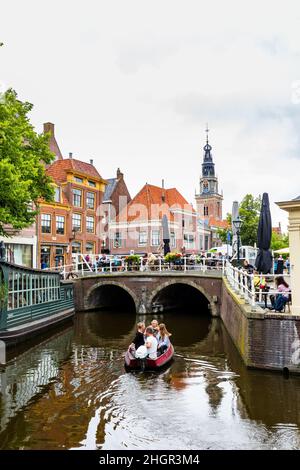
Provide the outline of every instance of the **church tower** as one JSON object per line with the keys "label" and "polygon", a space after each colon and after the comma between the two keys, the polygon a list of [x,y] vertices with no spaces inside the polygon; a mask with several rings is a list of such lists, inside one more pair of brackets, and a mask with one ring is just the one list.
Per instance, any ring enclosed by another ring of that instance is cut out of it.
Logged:
{"label": "church tower", "polygon": [[210,219],[217,221],[222,219],[222,204],[223,196],[219,193],[218,184],[218,179],[215,173],[215,165],[213,161],[211,150],[213,149],[209,143],[208,136],[209,129],[207,127],[206,131],[207,135],[206,140],[206,144],[204,147],[204,156],[202,166],[202,174],[200,178],[200,192],[195,196],[197,207],[197,212],[199,220],[205,221],[209,224]]}

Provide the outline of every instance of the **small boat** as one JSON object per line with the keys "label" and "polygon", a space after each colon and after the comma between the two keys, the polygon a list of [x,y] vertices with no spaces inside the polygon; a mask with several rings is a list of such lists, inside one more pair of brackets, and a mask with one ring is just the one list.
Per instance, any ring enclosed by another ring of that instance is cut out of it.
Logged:
{"label": "small boat", "polygon": [[127,350],[125,356],[125,370],[160,370],[169,363],[170,363],[174,355],[174,349],[172,344],[170,343],[169,347],[164,353],[157,357],[157,359],[152,359],[148,358],[142,359],[135,358],[135,357],[130,350]]}

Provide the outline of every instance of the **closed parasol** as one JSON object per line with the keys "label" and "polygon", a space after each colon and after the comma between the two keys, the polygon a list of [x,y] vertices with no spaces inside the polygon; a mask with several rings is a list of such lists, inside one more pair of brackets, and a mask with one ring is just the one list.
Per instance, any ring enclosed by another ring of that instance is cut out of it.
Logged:
{"label": "closed parasol", "polygon": [[267,274],[271,272],[273,262],[272,255],[270,251],[272,232],[272,225],[270,209],[268,193],[264,193],[262,199],[261,209],[259,222],[257,234],[257,246],[259,250],[255,263],[256,268],[260,273]]}

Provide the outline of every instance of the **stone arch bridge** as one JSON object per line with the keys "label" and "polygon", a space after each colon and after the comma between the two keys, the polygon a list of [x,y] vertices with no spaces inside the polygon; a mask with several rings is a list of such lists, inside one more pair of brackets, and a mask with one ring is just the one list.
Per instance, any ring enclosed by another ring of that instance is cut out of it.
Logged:
{"label": "stone arch bridge", "polygon": [[190,307],[202,309],[209,309],[213,316],[219,316],[222,284],[222,276],[220,272],[202,273],[148,273],[141,272],[137,273],[124,273],[102,274],[86,276],[79,279],[75,282],[75,303],[77,311],[94,310],[92,309],[115,307],[129,308],[140,314],[151,313],[162,306],[164,310],[176,308],[186,308]]}

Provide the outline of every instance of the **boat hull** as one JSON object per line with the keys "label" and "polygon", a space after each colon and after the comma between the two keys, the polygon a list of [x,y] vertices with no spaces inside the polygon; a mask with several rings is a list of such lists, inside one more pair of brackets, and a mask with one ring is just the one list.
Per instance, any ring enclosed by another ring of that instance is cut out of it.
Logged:
{"label": "boat hull", "polygon": [[172,344],[170,344],[169,348],[160,356],[156,360],[147,358],[144,362],[143,367],[141,364],[141,360],[135,358],[131,352],[131,351],[127,350],[125,356],[125,366],[126,370],[141,370],[141,368],[145,370],[160,370],[171,362],[173,358],[174,354],[174,349]]}
{"label": "boat hull", "polygon": [[0,331],[0,340],[4,341],[8,346],[24,341],[37,335],[41,332],[48,329],[53,328],[63,322],[67,321],[74,316],[75,312],[75,308],[70,308],[52,315],[50,315],[36,321],[26,323],[10,329]]}

